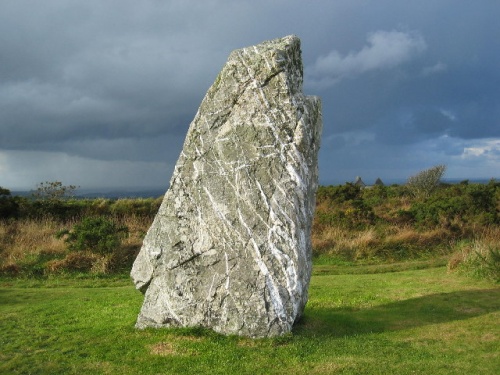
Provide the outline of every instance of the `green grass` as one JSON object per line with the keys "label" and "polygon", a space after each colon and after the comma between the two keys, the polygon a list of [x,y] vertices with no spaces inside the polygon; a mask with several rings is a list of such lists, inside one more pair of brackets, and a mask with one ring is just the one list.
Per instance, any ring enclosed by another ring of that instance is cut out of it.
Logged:
{"label": "green grass", "polygon": [[435,267],[442,267],[447,265],[449,261],[449,256],[435,256],[427,259],[423,258],[419,260],[404,261],[383,263],[370,260],[352,261],[347,261],[341,258],[333,256],[328,257],[324,256],[314,258],[314,265],[313,274],[315,275],[330,274],[369,274],[393,272],[408,270],[412,270],[425,269]]}
{"label": "green grass", "polygon": [[341,266],[347,273],[349,266],[323,265],[315,267],[310,289],[310,298],[304,317],[291,334],[279,338],[254,340],[236,337],[226,337],[201,329],[136,330],[133,326],[142,302],[142,295],[135,291],[128,277],[90,278],[53,278],[46,280],[27,280],[3,279],[0,284],[0,374],[308,374],[497,374],[500,367],[500,290],[499,285],[447,273],[444,267],[422,268],[403,265],[398,269],[369,268],[350,267],[350,275],[339,271]]}

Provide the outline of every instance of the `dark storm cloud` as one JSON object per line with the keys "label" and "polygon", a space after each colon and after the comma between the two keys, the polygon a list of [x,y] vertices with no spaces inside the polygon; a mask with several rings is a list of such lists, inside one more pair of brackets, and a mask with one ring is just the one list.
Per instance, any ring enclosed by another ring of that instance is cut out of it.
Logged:
{"label": "dark storm cloud", "polygon": [[[406,20],[410,28],[402,27],[399,32],[408,47],[418,39],[425,48],[414,48],[412,58],[402,59],[391,67],[380,66],[376,69],[350,69],[348,74],[339,74],[337,69],[336,80],[330,79],[331,87],[323,90],[321,95],[331,99],[324,108],[325,118],[331,119],[331,126],[325,126],[325,139],[321,157],[324,165],[332,165],[332,160],[338,160],[336,170],[345,177],[361,174],[374,175],[383,170],[389,175],[409,176],[410,170],[422,169],[437,163],[453,164],[449,172],[464,176],[474,168],[481,174],[498,174],[499,160],[490,156],[498,150],[498,145],[484,146],[485,141],[500,138],[499,109],[500,79],[496,61],[500,61],[500,50],[489,42],[492,36],[500,31],[494,15],[499,16],[499,4],[485,1],[471,4],[443,2],[423,5],[421,9],[412,9],[410,4],[407,12],[395,10],[394,14]],[[377,44],[368,39],[363,43],[353,43],[350,49],[331,54],[340,65],[376,49]],[[420,155],[416,160],[411,155]],[[326,171],[333,176],[335,171]],[[485,148],[490,151],[479,152]]]}
{"label": "dark storm cloud", "polygon": [[[168,10],[177,11],[187,8],[174,4],[169,7],[155,6],[154,2],[142,7],[129,2],[110,2],[105,5],[100,2],[88,2],[84,5],[68,2],[35,3],[9,2],[1,20],[2,35],[7,36],[2,53],[0,98],[2,109],[0,117],[3,132],[9,136],[0,139],[0,147],[15,149],[44,149],[48,143],[57,149],[57,143],[93,139],[127,138],[184,134],[199,101],[213,77],[203,70],[210,67],[213,55],[208,46],[199,48],[189,42],[189,35],[179,34],[179,21],[174,21],[183,14],[169,14]],[[163,22],[156,9],[168,16]],[[120,15],[119,9],[126,12]]]}
{"label": "dark storm cloud", "polygon": [[[324,131],[320,170],[323,181],[343,182],[358,175],[401,178],[416,170],[440,163],[449,164],[448,173],[488,172],[499,167],[500,109],[500,52],[495,37],[500,34],[500,3],[492,0],[465,1],[447,0],[424,0],[413,3],[396,0],[302,1],[242,1],[131,0],[89,1],[48,0],[42,1],[4,0],[0,5],[0,168],[2,180],[12,184],[34,184],[44,171],[56,174],[70,164],[81,169],[95,185],[113,182],[102,176],[113,176],[118,185],[126,182],[126,168],[141,174],[143,180],[160,181],[154,174],[165,167],[168,176],[179,152],[188,127],[206,91],[215,78],[231,50],[289,34],[296,34],[301,38],[305,71],[305,92],[322,96]],[[52,169],[37,163],[50,160]]]}

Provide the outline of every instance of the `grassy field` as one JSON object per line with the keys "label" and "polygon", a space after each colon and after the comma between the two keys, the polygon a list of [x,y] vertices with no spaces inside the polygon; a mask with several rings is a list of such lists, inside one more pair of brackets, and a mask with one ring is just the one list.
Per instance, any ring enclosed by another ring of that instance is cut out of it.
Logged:
{"label": "grassy field", "polygon": [[500,368],[500,287],[496,284],[472,279],[452,273],[438,263],[429,263],[427,268],[420,262],[409,262],[386,269],[381,266],[339,266],[326,264],[315,266],[310,288],[310,297],[304,317],[291,334],[280,338],[254,340],[237,337],[224,337],[202,329],[134,330],[134,323],[142,302],[142,295],[134,289],[127,276],[91,277],[57,277],[41,279],[23,279],[5,278],[0,281],[0,374],[311,374],[497,374]]}

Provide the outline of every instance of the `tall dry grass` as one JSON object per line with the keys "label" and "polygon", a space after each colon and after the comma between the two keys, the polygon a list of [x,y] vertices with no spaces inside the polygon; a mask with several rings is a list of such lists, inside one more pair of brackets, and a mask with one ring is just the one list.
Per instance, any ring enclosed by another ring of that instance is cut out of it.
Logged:
{"label": "tall dry grass", "polygon": [[97,256],[88,252],[76,254],[68,252],[67,245],[62,238],[57,238],[56,234],[64,229],[70,229],[79,221],[75,219],[65,223],[51,218],[8,220],[0,221],[0,274],[12,274],[29,273],[36,269],[38,273],[56,273],[68,270],[89,270],[95,273],[107,273],[111,268],[121,267],[132,262],[141,246],[144,235],[151,224],[151,219],[141,216],[132,215],[128,216],[113,217],[114,221],[128,227],[129,231],[128,235],[119,247],[115,249],[113,253],[107,256]]}
{"label": "tall dry grass", "polygon": [[338,226],[332,226],[324,228],[317,228],[312,234],[312,241],[313,251],[315,255],[337,256],[354,261],[361,259],[368,259],[393,260],[418,257],[432,252],[435,255],[441,255],[450,251],[449,243],[454,234],[445,228],[437,228],[424,231],[419,231],[410,226],[402,226],[392,225],[384,227],[382,231],[373,227],[362,230],[354,230]]}
{"label": "tall dry grass", "polygon": [[500,227],[496,226],[491,226],[479,231],[472,240],[462,241],[458,241],[453,244],[453,248],[454,252],[448,263],[448,270],[453,272],[457,270],[461,272],[477,278],[487,278],[497,282],[500,281]]}
{"label": "tall dry grass", "polygon": [[3,221],[0,222],[0,260],[3,265],[12,263],[16,263],[27,257],[41,254],[62,254],[66,252],[66,247],[64,241],[55,237],[55,233],[63,229],[63,225],[58,221],[47,218],[38,220],[28,219],[21,220]]}
{"label": "tall dry grass", "polygon": [[312,244],[314,251],[317,255],[321,254],[330,256],[334,255],[343,257],[350,260],[356,260],[359,258],[363,251],[377,245],[380,241],[380,239],[373,228],[362,231],[353,231],[339,226],[339,227],[332,226],[321,230],[312,231]]}

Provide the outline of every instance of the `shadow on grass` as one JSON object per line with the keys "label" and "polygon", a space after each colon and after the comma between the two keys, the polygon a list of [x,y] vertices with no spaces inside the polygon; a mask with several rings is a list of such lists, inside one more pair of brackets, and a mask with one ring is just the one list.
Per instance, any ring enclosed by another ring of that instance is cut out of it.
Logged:
{"label": "shadow on grass", "polygon": [[32,300],[34,293],[27,293],[29,294],[24,293],[20,295],[13,289],[4,288],[5,286],[10,287],[12,285],[5,284],[0,286],[0,306],[5,306],[10,305],[8,306],[19,304],[24,304]]}
{"label": "shadow on grass", "polygon": [[307,308],[303,317],[294,328],[294,334],[305,336],[319,336],[340,337],[407,329],[433,324],[444,323],[476,317],[500,310],[500,288],[476,290],[434,294],[367,308],[321,308],[317,307]]}

